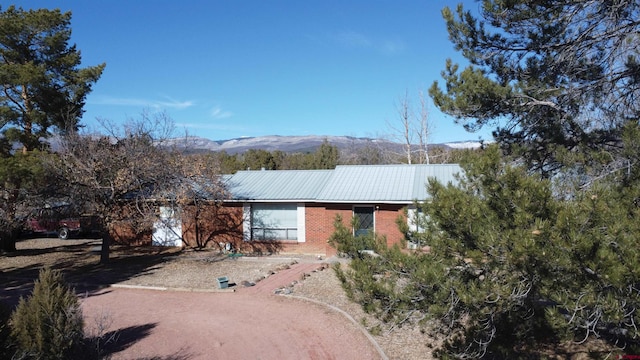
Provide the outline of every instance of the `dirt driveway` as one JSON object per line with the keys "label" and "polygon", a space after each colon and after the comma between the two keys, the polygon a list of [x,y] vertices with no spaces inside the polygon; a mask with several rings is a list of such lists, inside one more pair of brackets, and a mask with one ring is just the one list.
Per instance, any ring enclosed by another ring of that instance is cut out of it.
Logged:
{"label": "dirt driveway", "polygon": [[83,310],[87,320],[87,328],[95,327],[102,319],[113,320],[109,330],[119,330],[120,336],[109,350],[115,359],[136,359],[143,358],[166,359],[381,359],[380,354],[358,326],[349,321],[341,314],[321,305],[289,297],[242,292],[228,293],[185,292],[114,288],[108,288],[83,300]]}
{"label": "dirt driveway", "polygon": [[[113,249],[112,263],[107,267],[97,264],[98,254],[94,252],[96,241],[44,239],[35,239],[19,242],[17,253],[0,257],[0,301],[15,305],[19,296],[28,295],[40,268],[47,265],[64,271],[65,278],[73,284],[81,297],[87,335],[113,339],[102,349],[114,359],[184,360],[189,359],[378,359],[386,357],[370,335],[343,313],[325,304],[274,294],[274,289],[283,289],[326,264],[310,259],[267,258],[224,260],[207,253],[139,251]],[[215,278],[227,274],[235,292],[220,292],[215,285]],[[317,287],[327,296],[341,289],[337,285],[327,288]],[[244,287],[245,280],[257,280],[255,286]]]}

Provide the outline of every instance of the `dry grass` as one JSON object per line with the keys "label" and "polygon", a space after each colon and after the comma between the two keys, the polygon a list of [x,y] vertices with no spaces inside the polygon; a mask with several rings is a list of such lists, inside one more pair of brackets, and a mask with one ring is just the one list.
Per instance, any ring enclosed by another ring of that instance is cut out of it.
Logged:
{"label": "dry grass", "polygon": [[366,328],[382,348],[390,359],[432,359],[432,348],[435,343],[434,339],[421,332],[419,328],[414,326],[406,326],[399,328],[393,328],[388,324],[384,324],[371,315],[365,313],[361,307],[347,298],[335,273],[332,269],[331,271],[314,272],[301,283],[295,286],[293,290],[293,295],[309,298],[338,308],[344,311]]}

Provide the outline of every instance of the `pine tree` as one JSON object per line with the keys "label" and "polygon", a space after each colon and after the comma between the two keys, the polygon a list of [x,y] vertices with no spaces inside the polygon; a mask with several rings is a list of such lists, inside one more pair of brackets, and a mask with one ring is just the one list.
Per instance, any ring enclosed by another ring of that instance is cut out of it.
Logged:
{"label": "pine tree", "polygon": [[0,81],[5,89],[0,96],[0,129],[4,129],[4,135],[8,140],[21,142],[24,152],[37,148],[40,144],[40,138],[49,136],[51,127],[60,132],[77,130],[78,122],[82,115],[85,99],[92,86],[100,77],[106,64],[91,67],[79,68],[81,61],[80,51],[74,45],[70,45],[71,31],[70,27],[71,13],[45,9],[25,11],[21,8],[10,6],[0,14]]}
{"label": "pine tree", "polygon": [[346,290],[368,310],[384,320],[398,324],[420,319],[432,333],[445,336],[445,343],[438,353],[440,357],[509,359],[542,356],[541,349],[557,349],[568,341],[580,343],[598,338],[608,340],[612,348],[625,345],[627,352],[639,351],[639,343],[634,339],[640,334],[635,326],[639,320],[640,291],[637,286],[640,275],[640,258],[636,250],[640,224],[635,220],[639,214],[640,182],[633,175],[620,182],[602,181],[587,191],[575,192],[571,199],[558,198],[551,181],[529,173],[525,167],[516,163],[506,164],[497,147],[491,146],[482,154],[462,163],[465,172],[458,187],[429,182],[431,198],[421,206],[428,222],[422,239],[431,247],[429,252],[406,253],[398,248],[378,249],[380,257],[354,258],[350,268],[339,272]]}
{"label": "pine tree", "polygon": [[44,169],[44,159],[55,159],[55,155],[48,154],[38,151],[34,151],[26,154],[2,155],[0,152],[0,251],[15,251],[15,243],[21,232],[25,215],[45,196],[56,196],[55,185],[51,180],[51,174]]}
{"label": "pine tree", "polygon": [[566,162],[565,153],[579,152],[588,155],[595,150],[608,151],[611,160],[618,152],[621,132],[626,124],[636,122],[640,113],[640,104],[637,100],[640,89],[640,60],[638,50],[640,43],[640,3],[635,0],[606,1],[600,0],[525,1],[487,0],[478,5],[478,15],[460,5],[454,10],[447,7],[442,12],[452,43],[471,64],[463,69],[448,59],[443,75],[445,90],[435,82],[429,91],[436,106],[471,130],[498,125],[493,135],[506,152],[524,155],[524,160],[533,168],[544,173],[552,173]]}
{"label": "pine tree", "polygon": [[12,358],[15,352],[14,345],[11,338],[11,334],[10,319],[11,313],[9,309],[4,304],[0,304],[0,358],[7,359]]}

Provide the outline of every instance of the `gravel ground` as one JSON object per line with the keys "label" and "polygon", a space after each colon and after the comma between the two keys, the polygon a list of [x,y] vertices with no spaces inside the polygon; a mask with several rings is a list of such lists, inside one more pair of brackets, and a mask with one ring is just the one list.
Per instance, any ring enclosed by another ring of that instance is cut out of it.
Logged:
{"label": "gravel ground", "polygon": [[[27,293],[40,268],[49,266],[63,270],[67,279],[79,290],[104,287],[114,284],[129,286],[147,286],[179,289],[217,291],[217,277],[227,277],[230,284],[240,287],[248,283],[255,283],[298,262],[318,262],[318,258],[301,256],[231,257],[211,251],[200,251],[159,248],[126,248],[113,246],[111,256],[111,264],[99,265],[99,240],[61,240],[50,238],[27,240],[17,243],[18,253],[0,256],[0,284],[5,291],[0,293],[0,300]],[[360,307],[349,300],[344,293],[333,270],[311,272],[293,282],[285,293],[337,308],[369,330],[390,359],[431,359],[431,350],[428,345],[435,342],[414,327],[391,328],[387,325],[381,324],[374,318],[364,313]],[[332,259],[322,260],[328,263],[344,260]]]}
{"label": "gravel ground", "polygon": [[364,312],[359,305],[349,300],[342,289],[339,281],[333,270],[313,272],[302,282],[293,286],[293,295],[315,300],[335,307],[345,312],[368,330],[390,359],[404,359],[408,360],[419,359],[433,359],[429,345],[434,344],[434,340],[420,331],[417,327],[407,326],[399,328],[391,328],[389,324],[384,324]]}

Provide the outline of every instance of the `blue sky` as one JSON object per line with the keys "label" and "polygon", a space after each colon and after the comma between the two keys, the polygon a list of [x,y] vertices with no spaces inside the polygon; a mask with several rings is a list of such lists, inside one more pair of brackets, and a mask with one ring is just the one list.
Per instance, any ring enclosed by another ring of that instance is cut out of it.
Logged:
{"label": "blue sky", "polygon": [[[430,0],[418,1],[335,1],[331,0],[247,1],[174,1],[156,0],[116,1],[56,0],[24,1],[13,2],[24,8],[56,8],[72,12],[73,41],[82,52],[83,66],[107,62],[106,70],[88,98],[82,123],[92,130],[100,130],[95,118],[102,118],[117,123],[139,117],[143,111],[155,112],[164,111],[175,121],[177,135],[187,134],[216,140],[265,135],[343,135],[363,137],[378,137],[390,132],[387,123],[398,123],[397,105],[407,92],[417,106],[419,91],[426,92],[434,80],[439,80],[447,58],[462,61],[449,41],[440,11],[446,5],[454,7],[459,1]],[[440,113],[428,98],[433,143],[467,140],[490,139],[490,129],[477,133],[468,133],[450,117]],[[473,1],[467,0],[467,4],[477,9]]]}

